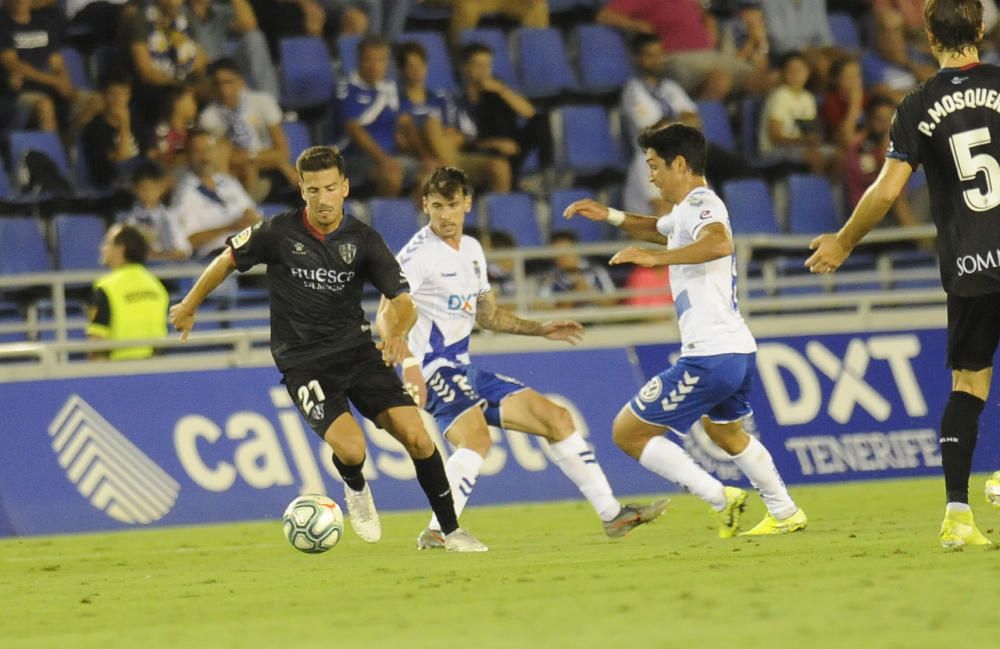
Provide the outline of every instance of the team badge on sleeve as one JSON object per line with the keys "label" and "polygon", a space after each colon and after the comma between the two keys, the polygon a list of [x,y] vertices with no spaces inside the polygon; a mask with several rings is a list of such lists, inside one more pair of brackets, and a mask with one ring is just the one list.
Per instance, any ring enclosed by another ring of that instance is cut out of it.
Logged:
{"label": "team badge on sleeve", "polygon": [[231,240],[231,245],[234,249],[242,247],[250,238],[256,226],[251,226],[234,235]]}

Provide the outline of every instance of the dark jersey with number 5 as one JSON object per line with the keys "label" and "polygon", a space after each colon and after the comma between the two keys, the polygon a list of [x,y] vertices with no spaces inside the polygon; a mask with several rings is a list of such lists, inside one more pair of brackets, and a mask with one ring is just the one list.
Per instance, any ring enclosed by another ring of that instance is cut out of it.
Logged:
{"label": "dark jersey with number 5", "polygon": [[987,64],[975,64],[961,68],[944,68],[906,96],[897,108],[890,133],[889,157],[909,163],[914,170],[922,163],[927,177],[932,215],[937,231],[937,244],[943,286],[947,293],[969,297],[1000,292],[1000,67]]}
{"label": "dark jersey with number 5", "polygon": [[260,263],[266,264],[269,289],[272,355],[279,370],[283,371],[340,351],[372,342],[371,327],[362,309],[362,291],[366,280],[390,299],[410,289],[395,257],[375,230],[346,214],[337,230],[327,235],[320,233],[307,222],[304,209],[295,209],[275,216],[229,238],[227,242],[238,270],[243,272]]}

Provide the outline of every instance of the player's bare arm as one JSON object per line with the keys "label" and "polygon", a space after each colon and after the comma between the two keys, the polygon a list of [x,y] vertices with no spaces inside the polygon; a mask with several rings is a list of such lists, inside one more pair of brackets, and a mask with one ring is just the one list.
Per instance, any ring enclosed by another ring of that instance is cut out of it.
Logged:
{"label": "player's bare arm", "polygon": [[866,190],[851,216],[837,234],[827,233],[816,237],[810,244],[810,249],[816,251],[806,260],[805,265],[814,273],[831,273],[837,270],[852,252],[854,248],[877,224],[881,222],[903,190],[912,172],[909,163],[888,157],[875,182]]}
{"label": "player's bare arm", "polygon": [[[404,387],[410,394],[417,406],[421,408],[427,403],[427,392],[426,383],[422,374],[419,362],[410,355],[408,345],[396,362],[401,365]],[[398,317],[398,312],[390,300],[382,296],[376,316],[376,330],[383,342],[392,338],[392,331],[399,326],[395,321]],[[381,342],[376,346],[383,350],[383,361],[387,357]],[[416,319],[416,311],[414,306],[414,323]],[[408,334],[412,322],[405,332]],[[404,293],[407,297],[410,297],[408,293]],[[412,297],[408,302],[412,304]],[[390,361],[385,361],[390,365]]]}
{"label": "player's bare arm", "polygon": [[551,340],[565,341],[575,345],[582,338],[583,328],[581,324],[575,321],[563,320],[548,321],[544,323],[521,318],[509,311],[498,306],[494,294],[490,291],[478,298],[476,321],[482,328],[498,332],[532,336],[541,336]]}
{"label": "player's bare arm", "polygon": [[417,320],[417,313],[415,305],[409,293],[402,293],[391,299],[383,298],[376,316],[376,328],[381,337],[381,341],[377,344],[377,348],[382,352],[383,361],[388,365],[402,363],[410,354],[406,339],[410,330]]}
{"label": "player's bare arm", "polygon": [[[666,244],[668,238],[658,232],[656,226],[658,217],[628,213],[624,213],[624,220],[619,226],[630,235],[638,239],[653,243]],[[578,215],[593,221],[607,221],[610,211],[608,207],[591,199],[582,199],[567,206],[563,213],[563,218],[568,219]]]}
{"label": "player's bare arm", "polygon": [[734,250],[732,236],[726,227],[720,223],[711,223],[703,228],[695,241],[688,245],[673,249],[652,249],[630,246],[616,253],[609,262],[612,265],[631,263],[646,267],[693,264],[700,264],[731,255]]}
{"label": "player's bare arm", "polygon": [[195,322],[195,313],[197,309],[207,296],[225,280],[235,269],[235,265],[230,248],[226,248],[207,267],[181,302],[172,306],[169,311],[169,318],[172,325],[181,335],[181,340],[186,341]]}

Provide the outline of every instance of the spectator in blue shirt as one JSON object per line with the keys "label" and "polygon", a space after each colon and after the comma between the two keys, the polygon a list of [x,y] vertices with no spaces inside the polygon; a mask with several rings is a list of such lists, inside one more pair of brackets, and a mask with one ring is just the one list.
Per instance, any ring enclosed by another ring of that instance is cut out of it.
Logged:
{"label": "spectator in blue shirt", "polygon": [[412,121],[412,129],[404,128],[404,137],[411,140],[408,144],[409,150],[417,152],[422,160],[436,167],[445,165],[459,167],[467,173],[470,182],[475,188],[496,193],[508,193],[511,187],[511,166],[507,159],[500,155],[474,151],[474,141],[460,130],[458,110],[453,98],[445,92],[428,90],[426,86],[428,71],[426,50],[419,42],[405,42],[396,49],[396,61],[400,76],[400,111]]}
{"label": "spectator in blue shirt", "polygon": [[388,43],[380,37],[368,35],[358,43],[358,69],[338,89],[341,116],[347,140],[342,149],[346,159],[350,182],[357,186],[372,184],[376,195],[394,197],[400,195],[407,181],[411,183],[415,180],[419,165],[417,159],[400,153],[406,144],[401,127],[413,128],[409,116],[401,116],[398,90],[395,83],[387,78],[390,51]]}

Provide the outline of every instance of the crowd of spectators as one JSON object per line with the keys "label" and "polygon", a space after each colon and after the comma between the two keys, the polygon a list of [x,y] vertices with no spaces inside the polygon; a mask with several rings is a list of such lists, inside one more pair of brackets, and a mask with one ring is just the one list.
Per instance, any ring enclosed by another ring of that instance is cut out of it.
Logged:
{"label": "crowd of spectators", "polygon": [[[853,206],[886,157],[888,119],[901,97],[936,70],[921,27],[922,0],[635,0],[579,1],[570,15],[553,15],[544,0],[0,0],[0,121],[9,129],[55,132],[68,152],[86,166],[89,189],[129,197],[115,218],[135,225],[149,239],[151,260],[201,258],[219,246],[226,235],[261,218],[258,204],[297,202],[293,147],[283,127],[299,118],[306,123],[311,143],[336,142],[344,151],[355,197],[407,197],[427,172],[444,163],[464,168],[480,194],[530,190],[541,200],[552,185],[534,186],[528,174],[552,169],[558,155],[551,110],[576,102],[601,103],[618,120],[628,169],[595,189],[622,198],[626,210],[658,214],[671,209],[649,184],[635,136],[645,126],[674,119],[700,127],[703,103],[722,104],[736,133],[755,133],[756,155],[712,141],[707,174],[713,185],[752,175],[775,181],[774,169],[824,174],[842,195],[845,212]],[[516,84],[501,78],[494,49],[462,34],[484,23],[505,30],[555,26],[566,36],[582,23],[617,29],[627,44],[633,76],[615,93],[600,97],[528,98]],[[297,114],[282,103],[280,41],[293,35],[323,38],[338,82],[328,107],[316,114]],[[457,81],[452,92],[427,85],[432,57],[422,44],[405,36],[418,19],[442,33]],[[986,0],[985,61],[998,60],[995,0]],[[849,17],[861,40],[858,46],[840,42],[831,25],[831,13]],[[919,223],[927,216],[904,200],[892,211],[899,225]],[[743,123],[740,105],[749,98],[760,104],[757,123]],[[356,65],[347,70],[340,42],[356,38]],[[540,284],[559,292],[558,264]],[[6,158],[10,178],[19,183],[22,161]],[[69,52],[83,60],[83,77],[76,73]]]}

